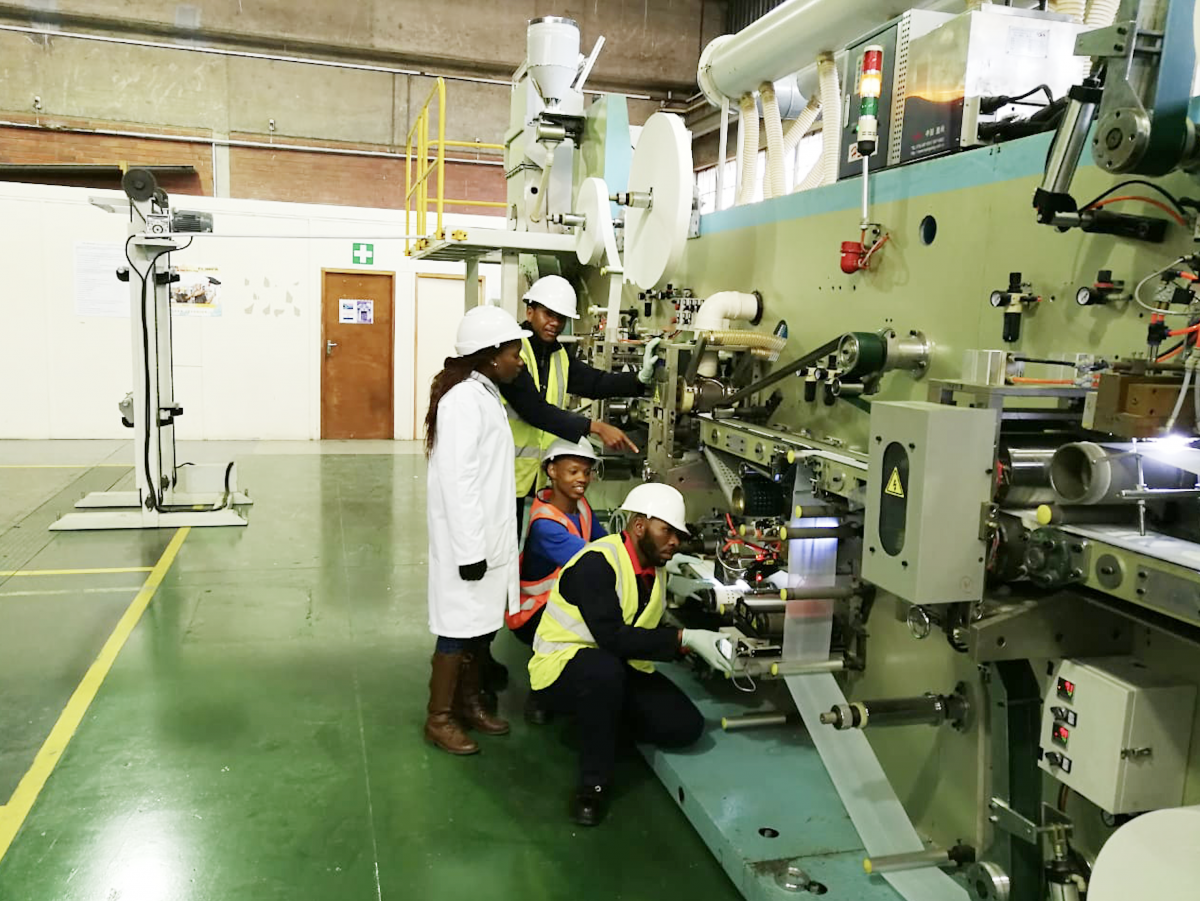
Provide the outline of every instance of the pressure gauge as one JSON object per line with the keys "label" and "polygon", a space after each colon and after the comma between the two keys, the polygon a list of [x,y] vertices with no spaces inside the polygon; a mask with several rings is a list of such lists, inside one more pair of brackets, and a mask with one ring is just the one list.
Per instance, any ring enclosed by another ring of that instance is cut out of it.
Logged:
{"label": "pressure gauge", "polygon": [[1099,293],[1089,286],[1083,286],[1078,289],[1075,298],[1077,304],[1081,306],[1095,305],[1103,303],[1103,299]]}
{"label": "pressure gauge", "polygon": [[992,292],[989,299],[990,304],[995,308],[1002,308],[1008,306],[1010,302],[1008,295],[1001,291],[997,290]]}

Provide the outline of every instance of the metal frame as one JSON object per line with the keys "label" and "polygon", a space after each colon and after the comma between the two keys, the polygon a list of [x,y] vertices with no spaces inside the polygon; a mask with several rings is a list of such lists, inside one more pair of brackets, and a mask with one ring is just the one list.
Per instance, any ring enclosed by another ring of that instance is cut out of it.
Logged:
{"label": "metal frame", "polygon": [[[77,509],[96,511],[67,514],[50,526],[52,531],[164,528],[187,526],[245,526],[248,521],[233,507],[252,503],[248,496],[236,491],[236,467],[229,472],[230,497],[224,498],[225,466],[194,466],[182,471],[176,464],[173,415],[168,412],[175,407],[172,368],[170,282],[159,283],[159,276],[170,272],[168,255],[166,265],[154,261],[167,253],[183,249],[175,236],[148,234],[141,229],[152,208],[149,201],[132,201],[139,216],[130,223],[126,249],[130,265],[138,270],[129,274],[133,390],[135,491],[90,493],[75,505]],[[150,287],[143,298],[142,282],[136,273],[144,273]],[[152,421],[147,425],[148,397]],[[151,497],[159,498],[155,507]]]}

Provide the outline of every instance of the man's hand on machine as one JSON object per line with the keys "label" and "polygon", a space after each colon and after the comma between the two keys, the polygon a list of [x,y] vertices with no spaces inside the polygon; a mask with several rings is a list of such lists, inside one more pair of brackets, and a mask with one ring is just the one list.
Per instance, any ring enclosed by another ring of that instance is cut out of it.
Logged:
{"label": "man's hand on machine", "polygon": [[639,449],[622,430],[599,420],[592,420],[590,428],[590,432],[598,437],[609,448],[615,450],[627,449],[637,454]]}
{"label": "man's hand on machine", "polygon": [[730,641],[727,636],[719,632],[706,630],[685,629],[681,631],[681,647],[698,655],[716,671],[728,673],[733,669],[730,657],[723,653],[722,646],[729,647]]}
{"label": "man's hand on machine", "polygon": [[482,580],[487,571],[487,564],[485,559],[478,562],[466,565],[459,565],[459,571],[460,577],[465,581],[477,581]]}

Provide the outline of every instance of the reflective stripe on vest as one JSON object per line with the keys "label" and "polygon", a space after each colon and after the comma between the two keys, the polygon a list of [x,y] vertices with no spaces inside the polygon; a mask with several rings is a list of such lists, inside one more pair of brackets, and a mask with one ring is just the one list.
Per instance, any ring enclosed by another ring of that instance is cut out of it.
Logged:
{"label": "reflective stripe on vest", "polygon": [[[567,664],[580,649],[597,646],[578,608],[563,598],[559,591],[561,577],[550,594],[533,643],[534,655],[529,664],[531,687],[536,690],[553,684]],[[644,610],[638,615],[638,590],[637,577],[621,534],[617,533],[588,544],[563,567],[564,572],[575,564],[585,553],[598,551],[614,571],[616,592],[620,601],[624,623],[640,628],[657,628],[663,615],[663,581],[661,569],[657,571],[649,600]],[[643,672],[654,672],[654,666],[650,661],[628,660],[629,665]]]}
{"label": "reflective stripe on vest", "polygon": [[[512,407],[506,404],[506,410],[513,435],[515,457],[516,497],[524,497],[532,490],[539,477],[541,456],[553,441],[555,436],[536,428],[522,420]],[[551,404],[560,409],[566,408],[566,392],[569,370],[569,360],[566,349],[561,346],[551,354],[546,383],[544,390],[531,342],[525,337],[522,341],[521,356],[538,392]]]}
{"label": "reflective stripe on vest", "polygon": [[[508,627],[515,630],[521,627],[545,604],[561,570],[561,566],[545,577],[535,580],[522,579],[520,583],[521,603],[520,610],[515,614],[506,613],[505,617]],[[549,489],[540,493],[532,505],[529,522],[530,528],[539,519],[550,519],[564,527],[568,532],[585,541],[589,540],[592,533],[592,511],[585,498],[580,500],[579,513],[582,535],[571,518],[548,502]],[[524,567],[524,553],[522,553],[520,566]]]}

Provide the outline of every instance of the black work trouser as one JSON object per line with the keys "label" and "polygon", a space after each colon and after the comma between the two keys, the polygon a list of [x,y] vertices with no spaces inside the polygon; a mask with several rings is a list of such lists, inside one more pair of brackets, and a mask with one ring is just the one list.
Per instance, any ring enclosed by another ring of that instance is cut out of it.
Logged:
{"label": "black work trouser", "polygon": [[524,514],[527,501],[535,494],[531,488],[530,494],[516,497],[516,518],[518,541],[521,539],[524,523]]}
{"label": "black work trouser", "polygon": [[624,724],[635,740],[667,748],[683,748],[698,740],[704,729],[704,719],[690,699],[663,674],[639,672],[609,652],[596,648],[585,648],[572,657],[554,684],[537,693],[546,708],[557,713],[573,714],[577,722],[579,746],[579,785],[588,787],[609,785],[614,771],[619,729]]}
{"label": "black work trouser", "polygon": [[540,621],[545,609],[544,605],[534,613],[523,625],[516,629],[511,630],[513,635],[524,644],[531,647]]}

